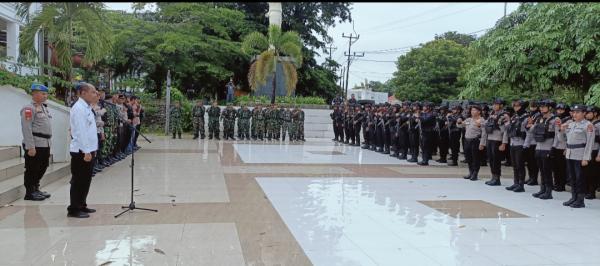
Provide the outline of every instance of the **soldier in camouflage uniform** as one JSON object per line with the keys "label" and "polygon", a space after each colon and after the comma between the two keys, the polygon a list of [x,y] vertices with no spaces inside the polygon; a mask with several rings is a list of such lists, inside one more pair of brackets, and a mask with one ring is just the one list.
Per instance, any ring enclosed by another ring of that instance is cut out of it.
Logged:
{"label": "soldier in camouflage uniform", "polygon": [[254,139],[259,138],[257,139],[263,140],[264,135],[265,123],[265,110],[262,109],[262,105],[259,104],[254,108],[253,113],[252,122],[252,126],[255,128],[255,132]]}
{"label": "soldier in camouflage uniform", "polygon": [[297,112],[298,113],[297,118],[298,118],[296,128],[296,132],[297,140],[305,141],[304,134],[304,123],[305,115],[304,111],[297,106],[295,108],[295,112]]}
{"label": "soldier in camouflage uniform", "polygon": [[271,115],[273,114],[272,109],[273,111],[273,105],[269,106],[263,111],[265,119],[265,126],[264,124],[265,132],[265,136],[269,141],[272,139],[273,135],[273,129],[271,125],[272,125],[272,119]]}
{"label": "soldier in camouflage uniform", "polygon": [[112,101],[112,95],[108,94],[103,102],[104,107],[106,111],[102,117],[104,124],[104,131],[105,139],[104,143],[100,152],[102,160],[101,159],[100,163],[105,166],[109,166],[114,163],[114,159],[112,156],[114,149],[116,145],[116,134],[118,123],[116,112],[116,107]]}
{"label": "soldier in camouflage uniform", "polygon": [[212,105],[208,110],[207,112],[209,116],[209,139],[213,139],[213,134],[217,140],[220,140],[219,133],[220,128],[219,127],[219,123],[221,111],[220,107],[218,107],[218,104],[215,100]]}
{"label": "soldier in camouflage uniform", "polygon": [[280,113],[280,117],[282,122],[282,141],[285,141],[286,132],[289,136],[290,141],[293,141],[293,135],[294,135],[291,129],[292,116],[291,111],[288,106],[285,110],[284,108]]}
{"label": "soldier in camouflage uniform", "polygon": [[246,105],[244,105],[239,109],[238,124],[238,135],[240,140],[244,139],[249,140],[250,138],[249,129],[250,131],[250,120],[253,116],[252,110],[251,112]]}
{"label": "soldier in camouflage uniform", "polygon": [[230,139],[235,140],[234,135],[235,125],[235,121],[237,116],[237,112],[233,107],[231,102],[229,103],[228,103],[226,108],[222,113],[221,117],[223,121],[223,125],[224,139],[226,140]]}
{"label": "soldier in camouflage uniform", "polygon": [[200,99],[194,107],[193,106],[192,112],[193,120],[192,118],[194,137],[193,139],[197,139],[200,134],[201,138],[201,139],[205,139],[205,125],[204,127],[205,121],[204,119],[205,115],[205,109],[203,104],[201,100]]}
{"label": "soldier in camouflage uniform", "polygon": [[171,108],[169,115],[170,119],[170,127],[172,134],[172,138],[175,139],[177,133],[179,139],[181,139],[182,129],[182,116],[183,110],[182,110],[180,101],[176,101],[175,106]]}
{"label": "soldier in camouflage uniform", "polygon": [[283,119],[283,114],[285,111],[285,109],[283,105],[281,105],[277,111],[277,121],[276,132],[277,138],[278,140],[280,136],[283,141],[284,139],[284,137],[285,133],[282,133],[283,129],[284,120]]}
{"label": "soldier in camouflage uniform", "polygon": [[252,140],[256,140],[257,136],[256,132],[257,130],[256,124],[256,119],[257,115],[260,110],[260,108],[259,110],[260,104],[257,103],[251,112],[252,114],[251,132],[251,136]]}

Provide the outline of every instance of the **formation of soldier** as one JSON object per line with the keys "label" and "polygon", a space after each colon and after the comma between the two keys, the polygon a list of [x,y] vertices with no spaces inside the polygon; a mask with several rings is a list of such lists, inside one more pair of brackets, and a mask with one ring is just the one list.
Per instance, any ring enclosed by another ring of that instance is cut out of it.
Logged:
{"label": "formation of soldier", "polygon": [[584,199],[596,199],[595,193],[600,187],[600,179],[593,175],[600,169],[600,157],[598,151],[600,144],[600,122],[599,109],[592,106],[558,104],[548,99],[534,101],[514,100],[509,108],[503,99],[494,99],[491,105],[471,102],[466,108],[458,104],[451,107],[447,105],[437,106],[429,102],[404,102],[400,104],[361,105],[355,104],[335,105],[331,117],[335,136],[334,141],[374,151],[424,166],[428,165],[433,155],[439,155],[438,163],[446,163],[450,166],[458,166],[461,147],[470,173],[464,179],[477,180],[480,168],[489,164],[492,178],[486,184],[492,186],[500,186],[502,163],[513,168],[514,180],[511,186],[505,188],[510,191],[525,192],[524,184],[532,186],[540,184],[540,191],[531,195],[540,199],[552,199],[552,191],[565,192],[565,185],[570,184],[572,197],[562,205],[577,208],[585,207]]}
{"label": "formation of soldier", "polygon": [[124,159],[129,155],[140,148],[137,144],[141,122],[144,115],[143,108],[138,97],[122,92],[116,92],[112,94],[108,94],[103,90],[98,90],[98,102],[92,106],[96,119],[96,124],[98,131],[99,144],[94,169],[94,175],[113,164]]}
{"label": "formation of soldier", "polygon": [[[304,134],[304,124],[305,114],[303,110],[296,106],[292,109],[288,106],[278,106],[274,104],[264,107],[258,103],[251,111],[245,104],[236,110],[230,102],[222,111],[215,101],[207,110],[199,100],[192,109],[192,118],[194,139],[200,138],[205,140],[205,114],[208,114],[208,138],[220,140],[220,124],[222,121],[223,127],[223,138],[226,140],[237,140],[234,136],[237,121],[237,139],[242,140],[278,140],[285,141],[287,134],[289,141],[305,141]],[[170,128],[173,140],[177,136],[181,139],[181,128],[183,116],[183,112],[180,103],[177,101],[170,111]]]}

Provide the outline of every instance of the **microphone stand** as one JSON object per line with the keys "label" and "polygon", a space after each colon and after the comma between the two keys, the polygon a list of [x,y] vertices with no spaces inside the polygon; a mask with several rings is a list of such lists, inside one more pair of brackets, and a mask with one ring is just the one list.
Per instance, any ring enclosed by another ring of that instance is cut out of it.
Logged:
{"label": "microphone stand", "polygon": [[[140,208],[136,207],[134,200],[134,168],[135,162],[134,155],[136,151],[132,148],[131,159],[131,200],[128,206],[122,206],[122,209],[126,209],[125,210],[113,217],[117,218],[123,214],[129,211],[136,210],[141,210],[157,212],[159,211],[154,209]],[[136,132],[141,136],[147,141],[150,143],[152,142],[145,136],[140,132],[132,125],[126,121],[123,121],[119,116],[119,121],[129,126],[133,129],[132,133],[132,137],[130,139],[130,142]]]}

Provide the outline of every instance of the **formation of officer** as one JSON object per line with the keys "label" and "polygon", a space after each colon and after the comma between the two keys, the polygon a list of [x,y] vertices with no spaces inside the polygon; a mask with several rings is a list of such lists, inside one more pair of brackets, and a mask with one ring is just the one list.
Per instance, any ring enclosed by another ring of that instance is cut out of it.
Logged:
{"label": "formation of officer", "polygon": [[[575,208],[585,207],[583,199],[596,199],[595,194],[600,187],[600,179],[596,177],[600,167],[600,122],[599,109],[576,104],[571,109],[567,104],[555,102],[549,99],[533,100],[516,99],[509,103],[497,97],[490,104],[470,101],[466,108],[461,104],[436,106],[429,102],[403,102],[399,104],[362,105],[349,102],[334,105],[330,115],[334,133],[333,141],[374,151],[424,166],[428,165],[433,155],[439,155],[438,163],[444,163],[450,166],[458,166],[461,145],[469,172],[464,178],[474,181],[478,180],[481,166],[489,165],[491,180],[485,182],[486,186],[501,186],[502,162],[513,168],[513,182],[505,189],[516,193],[525,192],[525,185],[534,186],[540,184],[540,190],[531,196],[544,200],[553,199],[552,192],[563,192],[567,183],[571,188],[572,198],[563,205]],[[359,141],[362,132],[363,142]]]}

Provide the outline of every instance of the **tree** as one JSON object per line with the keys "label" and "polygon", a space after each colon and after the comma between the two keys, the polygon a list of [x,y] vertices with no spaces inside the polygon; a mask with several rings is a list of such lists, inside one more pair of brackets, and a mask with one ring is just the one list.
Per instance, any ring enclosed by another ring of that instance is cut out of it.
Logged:
{"label": "tree", "polygon": [[466,47],[470,45],[472,42],[476,40],[475,36],[466,34],[459,33],[455,31],[450,31],[444,33],[440,35],[435,35],[434,39],[437,40],[441,39],[446,40],[450,40],[462,45]]}
{"label": "tree", "polygon": [[457,95],[460,84],[457,79],[460,71],[467,60],[467,48],[453,41],[442,39],[438,39],[427,43],[418,48],[414,48],[406,54],[399,57],[397,63],[397,70],[389,84],[395,87],[395,96],[398,99],[415,100],[428,100],[434,102],[439,102],[444,99]]}
{"label": "tree", "polygon": [[[287,31],[294,31],[298,33],[304,45],[302,47],[303,61],[302,65],[298,69],[298,74],[299,78],[296,87],[296,93],[303,95],[317,95],[327,98],[335,96],[336,87],[335,72],[327,68],[321,68],[316,62],[315,57],[321,52],[326,52],[326,45],[332,41],[332,37],[329,34],[328,29],[338,23],[342,23],[351,20],[350,8],[352,4],[348,2],[286,2],[282,4],[282,30]],[[246,20],[252,23],[256,29],[258,31],[266,34],[268,29],[268,20],[265,15],[268,11],[268,4],[265,2],[223,2],[214,4],[217,6],[222,6],[238,10],[243,11],[246,16]],[[334,79],[328,80],[315,77],[331,77]],[[325,71],[330,72],[325,75]]]}
{"label": "tree", "polygon": [[[273,90],[271,100],[271,104],[275,103],[276,81],[276,74],[277,64],[282,64],[286,81],[286,89],[289,95],[294,91],[298,80],[296,70],[302,63],[302,45],[299,36],[296,32],[290,31],[283,33],[278,25],[270,25],[269,30],[268,37],[259,32],[253,32],[246,36],[242,44],[242,51],[248,54],[257,54],[258,51],[262,51],[250,68],[248,76],[251,87],[254,90],[265,84],[268,77],[273,76],[272,82]],[[289,56],[292,60],[291,62],[287,60],[283,60],[282,56]]]}
{"label": "tree", "polygon": [[[17,6],[17,14],[27,22],[20,36],[20,49],[22,56],[22,61],[32,63],[38,56],[34,40],[40,31],[47,40],[52,56],[51,65],[59,68],[62,73],[57,73],[67,80],[72,80],[73,54],[80,53],[84,54],[81,64],[86,67],[96,63],[111,51],[111,44],[110,31],[104,15],[105,9],[104,4],[95,2],[67,2],[43,3],[43,9],[32,17],[28,14],[32,3],[19,2]],[[64,87],[63,90],[57,90],[58,96],[65,96]]]}
{"label": "tree", "polygon": [[461,97],[474,98],[483,95],[533,95],[580,102],[587,98],[589,103],[600,104],[596,97],[600,82],[600,58],[598,54],[600,47],[600,15],[600,6],[596,3],[527,3],[521,5],[517,10],[497,22],[495,27],[470,46],[477,59],[465,72],[466,89],[461,92]]}

